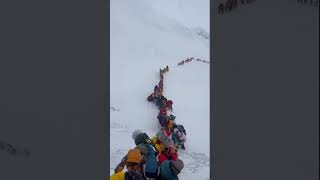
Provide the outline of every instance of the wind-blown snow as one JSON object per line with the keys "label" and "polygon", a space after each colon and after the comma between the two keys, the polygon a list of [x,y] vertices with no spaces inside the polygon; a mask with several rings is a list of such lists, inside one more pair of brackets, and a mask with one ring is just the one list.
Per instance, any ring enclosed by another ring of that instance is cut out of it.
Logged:
{"label": "wind-blown snow", "polygon": [[183,124],[187,132],[186,151],[179,150],[179,157],[185,162],[185,167],[179,176],[180,179],[209,179],[209,145],[209,124],[209,64],[193,61],[182,66],[177,66],[178,62],[189,57],[200,58],[209,61],[209,0],[164,0],[160,1],[140,0],[111,0],[110,27],[110,105],[110,156],[110,174],[112,174],[116,165],[127,152],[131,148],[135,146],[131,134],[136,128],[147,132],[149,136],[154,136],[159,129],[157,117],[158,111],[156,106],[145,99],[153,91],[153,87],[159,82],[159,69],[169,65],[170,71],[164,75],[164,96],[173,100],[174,115],[178,124]]}

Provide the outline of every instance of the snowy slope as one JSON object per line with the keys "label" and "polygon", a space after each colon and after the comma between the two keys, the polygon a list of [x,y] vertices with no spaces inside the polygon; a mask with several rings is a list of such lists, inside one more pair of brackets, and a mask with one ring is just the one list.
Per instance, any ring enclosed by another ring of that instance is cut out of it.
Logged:
{"label": "snowy slope", "polygon": [[129,149],[134,147],[134,143],[131,137],[132,132],[136,129],[140,129],[152,136],[158,131],[158,122],[157,117],[158,111],[155,105],[146,101],[146,97],[153,91],[153,87],[159,80],[158,69],[169,65],[170,71],[164,76],[164,94],[168,99],[172,99],[174,103],[173,108],[177,123],[184,125],[187,132],[186,152],[180,151],[179,156],[185,162],[185,167],[179,176],[182,179],[209,179],[209,64],[194,61],[182,66],[175,65],[180,61],[188,57],[194,57],[209,60],[209,0],[196,1],[185,1],[173,0],[169,1],[129,0],[112,0],[110,4],[111,8],[110,19],[110,60],[110,105],[115,108],[110,110],[110,175],[113,169]]}

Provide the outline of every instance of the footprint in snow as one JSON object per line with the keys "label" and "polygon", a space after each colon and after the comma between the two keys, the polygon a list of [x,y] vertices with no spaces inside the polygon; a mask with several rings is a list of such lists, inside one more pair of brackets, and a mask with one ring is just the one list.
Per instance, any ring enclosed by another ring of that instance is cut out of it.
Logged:
{"label": "footprint in snow", "polygon": [[128,126],[121,125],[121,124],[116,122],[112,122],[110,125],[110,128],[116,130],[118,132],[129,132],[128,128],[126,127]]}
{"label": "footprint in snow", "polygon": [[194,173],[195,173],[201,169],[205,167],[209,167],[210,165],[210,161],[209,157],[202,153],[190,152],[192,153],[186,152],[181,152],[180,155],[181,158],[184,162],[185,166],[184,166],[186,170],[191,172]]}

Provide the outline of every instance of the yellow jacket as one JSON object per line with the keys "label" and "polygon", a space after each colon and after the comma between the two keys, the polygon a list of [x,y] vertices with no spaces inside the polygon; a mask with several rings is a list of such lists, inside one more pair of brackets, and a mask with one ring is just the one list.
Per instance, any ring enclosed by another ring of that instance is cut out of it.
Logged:
{"label": "yellow jacket", "polygon": [[121,171],[121,172],[116,173],[111,176],[110,175],[110,180],[124,180],[125,178],[125,172]]}
{"label": "yellow jacket", "polygon": [[153,142],[155,149],[158,151],[156,152],[161,152],[165,147],[165,145],[161,143],[159,143],[161,144],[157,143],[158,138],[155,136],[150,140],[152,140],[152,144]]}

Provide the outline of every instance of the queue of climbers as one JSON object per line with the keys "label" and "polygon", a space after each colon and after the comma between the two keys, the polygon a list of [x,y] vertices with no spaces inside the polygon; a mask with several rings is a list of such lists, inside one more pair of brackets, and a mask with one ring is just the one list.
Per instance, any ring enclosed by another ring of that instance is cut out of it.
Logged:
{"label": "queue of climbers", "polygon": [[[163,95],[163,88],[164,74],[169,71],[169,67],[167,66],[163,69],[164,70],[160,69],[160,80],[158,84],[154,88],[154,92],[149,95],[147,99],[149,102],[153,102],[159,109],[159,113],[157,117],[160,127],[159,136],[156,137],[160,138],[162,134],[168,138],[169,143],[171,139],[174,148],[178,148],[185,149],[184,143],[186,140],[186,132],[183,125],[175,123],[176,116],[172,114],[173,113],[168,114],[168,111],[173,111],[173,101],[168,99],[164,96]],[[190,61],[194,58],[189,58],[191,59],[186,59]],[[153,137],[155,143],[156,141],[155,136],[154,138]],[[170,146],[170,143],[166,145]]]}
{"label": "queue of climbers", "polygon": [[194,58],[195,57],[190,57],[192,58],[188,58],[185,60],[183,60],[178,63],[178,65],[183,65],[183,64],[191,62]]}
{"label": "queue of climbers", "polygon": [[219,14],[223,14],[227,12],[229,12],[237,8],[239,4],[244,5],[249,4],[255,1],[256,0],[227,0],[223,3],[220,3],[218,7],[218,12]]}
{"label": "queue of climbers", "polygon": [[[192,62],[194,59],[194,57],[190,57],[192,58],[188,58],[179,62],[178,61],[178,66],[184,65],[186,63]],[[196,61],[205,63],[209,64],[209,61],[203,60],[199,58],[196,58]]]}
{"label": "queue of climbers", "polygon": [[197,61],[209,64],[211,62],[204,60],[202,60],[198,58],[195,60]]}
{"label": "queue of climbers", "polygon": [[[168,114],[168,111],[173,111],[172,105],[173,105],[172,100],[169,100],[163,96],[163,86],[164,74],[169,71],[169,67],[167,65],[165,69],[160,69],[160,81],[154,88],[154,92],[147,97],[147,100],[154,103],[159,109],[159,113],[157,117],[159,121],[160,128],[156,135],[152,137],[140,130],[135,130],[132,135],[132,137],[136,146],[128,151],[119,164],[115,167],[114,174],[110,176],[110,180],[179,180],[178,175],[184,167],[183,161],[179,158],[178,149],[185,149],[184,144],[186,140],[186,132],[183,125],[177,124],[175,122],[176,117],[172,113]],[[123,172],[126,166],[127,171]]]}

